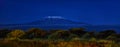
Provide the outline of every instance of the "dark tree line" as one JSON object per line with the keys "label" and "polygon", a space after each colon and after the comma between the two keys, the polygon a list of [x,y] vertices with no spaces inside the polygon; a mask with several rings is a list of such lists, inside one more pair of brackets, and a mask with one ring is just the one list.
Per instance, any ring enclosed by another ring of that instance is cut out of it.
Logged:
{"label": "dark tree line", "polygon": [[117,32],[113,30],[107,30],[96,32],[98,31],[93,31],[89,32],[91,31],[86,31],[85,28],[72,28],[68,30],[51,30],[47,31],[42,29],[36,28],[31,28],[33,29],[29,29],[28,31],[19,30],[19,29],[14,30],[2,29],[0,31],[0,37],[1,39],[8,38],[12,38],[27,39],[36,39],[34,38],[41,39],[51,39],[55,40],[60,39],[70,40],[70,39],[78,37],[78,38],[85,39],[89,39],[94,38],[99,39],[114,40],[118,42],[120,41],[120,34],[119,33],[115,33]]}

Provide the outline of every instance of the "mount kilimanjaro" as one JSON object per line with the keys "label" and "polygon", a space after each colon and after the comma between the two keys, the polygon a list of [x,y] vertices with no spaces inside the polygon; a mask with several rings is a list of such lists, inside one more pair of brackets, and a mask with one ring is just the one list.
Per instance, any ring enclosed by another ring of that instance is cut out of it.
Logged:
{"label": "mount kilimanjaro", "polygon": [[26,30],[32,28],[39,28],[47,30],[54,29],[64,29],[77,28],[82,28],[80,27],[85,28],[86,28],[86,30],[92,31],[96,31],[109,30],[114,30],[118,32],[120,31],[120,26],[106,25],[93,25],[86,23],[82,22],[78,22],[70,20],[63,18],[43,18],[43,19],[31,22],[22,24],[2,24],[0,25],[0,29],[6,28],[9,29],[19,29]]}
{"label": "mount kilimanjaro", "polygon": [[77,22],[70,20],[62,18],[43,18],[43,19],[35,21],[29,23],[19,24],[2,24],[1,23],[0,28],[4,28],[15,29],[22,29],[35,28],[49,29],[62,29],[75,28],[76,26],[76,28],[84,26],[90,25],[90,24],[79,22]]}

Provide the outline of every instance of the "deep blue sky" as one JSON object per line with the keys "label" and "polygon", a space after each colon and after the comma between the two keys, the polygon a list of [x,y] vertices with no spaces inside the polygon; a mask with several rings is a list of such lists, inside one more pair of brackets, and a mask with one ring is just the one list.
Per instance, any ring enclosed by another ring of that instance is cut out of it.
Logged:
{"label": "deep blue sky", "polygon": [[24,23],[31,22],[37,20],[39,20],[44,17],[49,16],[53,16],[51,15],[57,16],[61,16],[66,18],[69,19],[81,22],[90,23],[88,24],[103,25],[120,25],[120,1],[118,0],[0,0],[0,24],[7,24],[14,23],[12,24],[19,23]]}

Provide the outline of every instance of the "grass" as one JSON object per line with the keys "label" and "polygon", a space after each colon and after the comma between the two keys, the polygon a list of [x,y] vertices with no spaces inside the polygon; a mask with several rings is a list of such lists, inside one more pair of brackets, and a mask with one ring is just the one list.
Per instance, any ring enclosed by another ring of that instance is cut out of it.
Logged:
{"label": "grass", "polygon": [[0,47],[119,47],[120,45],[120,44],[109,42],[111,43],[101,43],[93,42],[83,41],[85,42],[81,41],[68,41],[60,40],[56,41],[48,40],[0,40]]}

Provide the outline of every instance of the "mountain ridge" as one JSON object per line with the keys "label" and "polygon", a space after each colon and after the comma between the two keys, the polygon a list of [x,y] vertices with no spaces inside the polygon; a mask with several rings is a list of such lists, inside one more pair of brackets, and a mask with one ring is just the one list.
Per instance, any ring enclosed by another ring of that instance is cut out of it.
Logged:
{"label": "mountain ridge", "polygon": [[49,18],[50,19],[46,18],[48,19],[43,19],[31,22],[22,24],[8,24],[0,25],[0,28],[4,28],[15,29],[24,29],[37,28],[48,29],[46,30],[53,29],[64,29],[77,28],[81,28],[81,27],[85,28],[90,31],[94,30],[98,31],[107,30],[116,30],[118,33],[120,30],[120,26],[116,25],[92,25],[87,23],[79,22],[72,21],[68,19],[64,19],[54,18],[53,19]]}
{"label": "mountain ridge", "polygon": [[0,24],[1,25],[34,25],[47,24],[79,24],[92,25],[87,23],[82,22],[78,22],[66,19],[54,18],[45,18],[43,19],[34,21],[26,23],[16,24]]}

